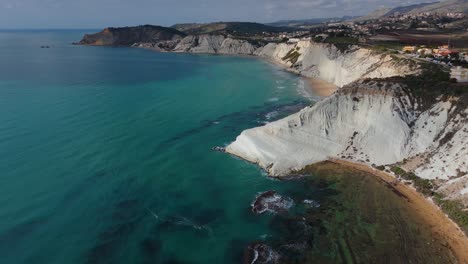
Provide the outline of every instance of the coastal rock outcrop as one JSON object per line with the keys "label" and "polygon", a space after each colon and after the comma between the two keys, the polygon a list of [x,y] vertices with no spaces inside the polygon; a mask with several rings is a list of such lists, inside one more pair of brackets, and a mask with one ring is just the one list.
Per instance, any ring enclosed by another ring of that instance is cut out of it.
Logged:
{"label": "coastal rock outcrop", "polygon": [[156,44],[162,42],[175,42],[174,45],[179,41],[186,36],[186,34],[172,28],[163,27],[159,26],[145,25],[143,26],[116,28],[106,28],[100,32],[93,34],[86,34],[81,41],[76,44],[83,45],[112,46],[131,46],[137,43],[147,43]]}
{"label": "coastal rock outcrop", "polygon": [[269,58],[288,67],[293,71],[304,76],[318,78],[341,87],[362,78],[385,78],[395,76],[401,76],[418,73],[418,67],[409,63],[401,63],[394,59],[389,54],[380,54],[369,49],[359,47],[355,46],[343,51],[330,44],[312,42],[307,40],[304,40],[294,44],[279,43],[281,44],[270,43],[254,52],[257,56]]}
{"label": "coastal rock outcrop", "polygon": [[245,40],[226,37],[222,35],[191,35],[180,41],[173,51],[180,52],[218,54],[247,55],[252,55],[266,58],[275,62],[283,65],[291,71],[304,76],[309,77],[318,78],[341,87],[362,78],[385,78],[395,76],[402,76],[419,73],[418,67],[415,63],[411,64],[408,60],[403,63],[393,59],[391,55],[385,54],[381,54],[365,48],[355,46],[343,51],[332,45],[304,40],[294,44],[280,43],[269,43],[265,45],[253,44]]}
{"label": "coastal rock outcrop", "polygon": [[254,213],[258,214],[262,214],[266,212],[277,213],[285,213],[290,208],[294,205],[294,201],[290,198],[279,195],[276,191],[268,191],[258,195],[255,199],[251,206]]}
{"label": "coastal rock outcrop", "polygon": [[[153,26],[142,26],[126,28],[108,28],[99,33],[85,36],[79,44],[92,45],[121,45],[150,48],[162,51],[217,54],[250,55],[262,57],[285,66],[288,70],[307,77],[317,78],[342,88],[333,95],[293,115],[265,126],[244,131],[225,151],[258,164],[274,176],[281,176],[293,171],[299,170],[312,163],[325,160],[331,157],[362,162],[372,165],[384,165],[411,159],[409,169],[420,177],[441,182],[439,190],[451,199],[464,198],[468,202],[468,117],[467,96],[446,98],[441,94],[437,100],[424,107],[401,81],[401,77],[417,75],[423,72],[419,63],[399,56],[380,53],[364,47],[350,46],[344,49],[325,43],[317,43],[306,39],[293,43],[282,43],[250,42],[241,37],[233,37],[231,30],[220,33],[187,35],[175,29]],[[207,28],[218,32],[214,24]]]}
{"label": "coastal rock outcrop", "polygon": [[395,76],[402,76],[418,73],[418,66],[407,62],[403,63],[393,59],[389,54],[380,54],[371,50],[356,46],[352,47],[348,50],[340,50],[333,45],[322,43],[317,43],[307,40],[300,41],[294,44],[280,43],[269,43],[265,45],[257,44],[253,44],[245,40],[226,37],[222,35],[191,35],[180,41],[173,51],[180,52],[218,54],[245,55],[252,55],[266,58],[275,62],[283,65],[291,71],[304,76],[318,78],[341,87],[362,78],[385,78]]}
{"label": "coastal rock outcrop", "polygon": [[201,53],[222,54],[226,54],[253,55],[257,48],[257,47],[245,40],[235,39],[231,38],[227,38],[222,35],[191,35],[181,40],[177,46],[175,47],[173,51],[178,52]]}
{"label": "coastal rock outcrop", "polygon": [[174,28],[145,25],[145,26],[117,28],[107,28],[98,33],[85,35],[78,44],[85,45],[117,45],[150,48],[161,51],[215,54],[242,55],[249,55],[262,57],[283,65],[291,71],[304,76],[318,78],[341,87],[362,78],[383,78],[415,74],[419,71],[416,63],[411,64],[409,60],[402,64],[399,60],[393,59],[391,55],[379,53],[362,47],[352,46],[345,49],[338,49],[335,45],[324,43],[318,43],[308,40],[302,40],[296,43],[268,43],[264,41],[253,41],[226,33],[208,34],[198,34],[188,35]]}
{"label": "coastal rock outcrop", "polygon": [[453,185],[468,180],[468,165],[466,159],[468,155],[468,115],[464,103],[467,98],[442,98],[427,109],[423,109],[405,88],[404,84],[397,82],[373,80],[360,80],[342,88],[337,93],[298,113],[264,126],[243,131],[232,144],[225,148],[227,152],[257,164],[274,176],[282,176],[301,169],[310,164],[333,158],[343,159],[375,165],[391,164],[420,155],[425,159],[415,167],[416,174],[423,178],[443,180],[442,190],[448,189],[455,198],[468,198],[468,192],[464,184]]}

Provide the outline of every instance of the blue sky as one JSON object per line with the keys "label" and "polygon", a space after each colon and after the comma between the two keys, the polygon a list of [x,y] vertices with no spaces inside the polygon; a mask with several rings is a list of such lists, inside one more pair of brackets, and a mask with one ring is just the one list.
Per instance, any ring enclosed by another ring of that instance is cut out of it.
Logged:
{"label": "blue sky", "polygon": [[366,14],[378,8],[412,4],[426,1],[409,0],[308,0],[181,0],[0,0],[0,28],[99,28],[109,26],[120,26],[146,24],[154,24],[168,26],[175,23],[190,22],[241,21],[269,22],[286,19],[299,19],[329,17],[340,17],[344,15],[361,15]]}

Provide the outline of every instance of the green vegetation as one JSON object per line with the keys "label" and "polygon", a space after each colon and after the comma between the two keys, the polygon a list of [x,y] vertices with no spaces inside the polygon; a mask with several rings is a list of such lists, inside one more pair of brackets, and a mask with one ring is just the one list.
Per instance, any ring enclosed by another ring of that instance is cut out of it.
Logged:
{"label": "green vegetation", "polygon": [[357,38],[342,36],[343,37],[337,36],[335,37],[330,37],[325,39],[325,42],[332,44],[357,44],[359,43]]}
{"label": "green vegetation", "polygon": [[398,54],[398,51],[403,50],[401,49],[405,46],[403,43],[397,42],[381,41],[377,41],[379,42],[375,42],[368,44],[370,45],[365,45],[365,47],[378,52],[387,52],[395,54]]}
{"label": "green vegetation", "polygon": [[409,180],[413,182],[415,187],[418,191],[422,193],[426,196],[430,196],[434,194],[433,189],[433,185],[431,181],[426,179],[423,179],[417,176],[413,173],[411,172],[407,172],[399,167],[395,166],[391,168],[391,171],[395,173],[397,175],[406,180]]}
{"label": "green vegetation", "polygon": [[351,45],[358,45],[359,43],[358,39],[353,37],[343,36],[331,36],[322,41],[325,43],[333,44],[334,45],[341,51],[345,51],[349,49]]}
{"label": "green vegetation", "polygon": [[463,206],[460,202],[451,200],[447,200],[442,194],[438,193],[434,194],[433,198],[437,205],[440,206],[445,213],[460,226],[465,233],[468,233],[468,211],[463,211]]}
{"label": "green vegetation", "polygon": [[432,196],[437,205],[454,221],[461,226],[462,229],[466,232],[468,232],[468,211],[463,211],[463,206],[459,201],[448,200],[441,194],[433,191],[434,186],[430,180],[420,178],[413,173],[406,171],[397,166],[393,166],[390,170],[403,179],[413,181],[415,188],[426,196]]}
{"label": "green vegetation", "polygon": [[294,64],[295,63],[296,63],[301,54],[299,53],[297,49],[292,49],[287,53],[285,57],[282,58],[283,61],[289,61]]}
{"label": "green vegetation", "polygon": [[271,26],[259,23],[247,22],[214,22],[216,23],[198,24],[178,24],[171,26],[174,28],[185,33],[190,34],[198,35],[199,34],[230,34],[234,36],[247,36],[262,35],[264,32],[269,33],[292,32],[297,29],[290,27],[279,27]]}
{"label": "green vegetation", "polygon": [[420,104],[423,108],[433,105],[441,95],[447,98],[451,96],[460,96],[468,94],[468,85],[450,82],[450,75],[448,71],[439,65],[427,62],[428,63],[420,63],[421,69],[422,71],[420,75],[409,75],[402,78],[403,82],[407,88],[409,93],[420,100]]}

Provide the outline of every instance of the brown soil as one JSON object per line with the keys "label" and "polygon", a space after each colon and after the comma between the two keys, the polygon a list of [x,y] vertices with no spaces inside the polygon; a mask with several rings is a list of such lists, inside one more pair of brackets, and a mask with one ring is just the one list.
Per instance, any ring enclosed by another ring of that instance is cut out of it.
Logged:
{"label": "brown soil", "polygon": [[309,81],[309,85],[311,89],[314,93],[315,94],[319,96],[325,96],[323,97],[329,96],[334,93],[337,89],[337,86],[331,83],[329,83],[320,79],[316,78],[310,78]]}

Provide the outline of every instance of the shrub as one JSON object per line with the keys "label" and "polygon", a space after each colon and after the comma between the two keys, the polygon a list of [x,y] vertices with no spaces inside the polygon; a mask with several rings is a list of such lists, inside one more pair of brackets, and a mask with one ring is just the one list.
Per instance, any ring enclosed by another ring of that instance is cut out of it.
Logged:
{"label": "shrub", "polygon": [[468,211],[463,211],[463,206],[460,202],[451,200],[447,200],[442,194],[436,193],[433,197],[436,204],[438,204],[441,209],[453,220],[458,224],[460,225],[464,232],[468,232]]}
{"label": "shrub", "polygon": [[416,189],[417,190],[426,196],[430,196],[433,195],[433,185],[431,181],[427,179],[423,179],[417,176],[413,173],[411,172],[407,172],[401,168],[394,165],[391,169],[392,172],[404,179],[412,181]]}

